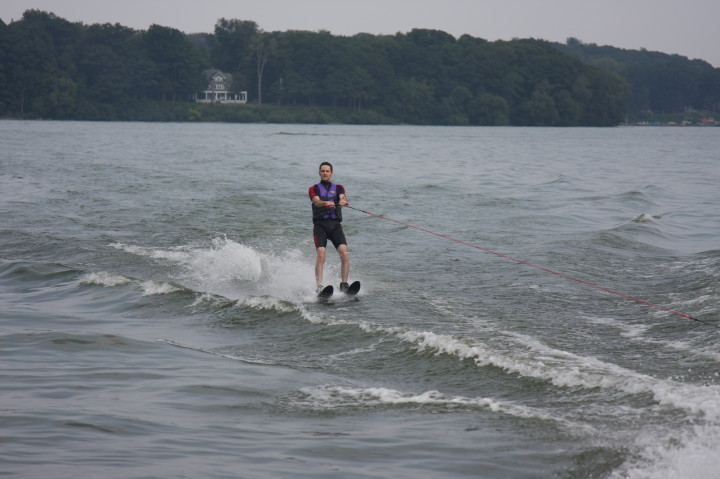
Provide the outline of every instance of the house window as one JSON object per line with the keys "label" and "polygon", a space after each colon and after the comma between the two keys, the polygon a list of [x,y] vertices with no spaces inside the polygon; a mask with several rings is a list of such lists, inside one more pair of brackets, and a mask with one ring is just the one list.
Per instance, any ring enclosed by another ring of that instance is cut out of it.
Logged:
{"label": "house window", "polygon": [[216,84],[215,87],[216,90],[225,90],[225,86],[222,84]]}

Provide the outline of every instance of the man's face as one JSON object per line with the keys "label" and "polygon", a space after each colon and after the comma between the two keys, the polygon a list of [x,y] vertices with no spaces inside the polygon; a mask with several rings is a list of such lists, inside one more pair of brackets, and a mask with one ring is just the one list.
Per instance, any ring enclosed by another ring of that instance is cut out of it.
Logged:
{"label": "man's face", "polygon": [[332,177],[333,173],[331,169],[328,165],[324,165],[320,168],[319,173],[320,177],[322,181],[330,181],[331,177]]}

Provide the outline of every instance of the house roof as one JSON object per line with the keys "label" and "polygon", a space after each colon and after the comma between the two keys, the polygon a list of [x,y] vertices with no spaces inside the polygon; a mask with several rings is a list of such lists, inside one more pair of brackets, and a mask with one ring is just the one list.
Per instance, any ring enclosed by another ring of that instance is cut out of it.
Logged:
{"label": "house roof", "polygon": [[223,76],[225,81],[231,83],[233,79],[231,74],[227,73],[224,72],[216,68],[213,68],[206,70],[202,73],[208,80],[213,79],[217,74],[221,75]]}

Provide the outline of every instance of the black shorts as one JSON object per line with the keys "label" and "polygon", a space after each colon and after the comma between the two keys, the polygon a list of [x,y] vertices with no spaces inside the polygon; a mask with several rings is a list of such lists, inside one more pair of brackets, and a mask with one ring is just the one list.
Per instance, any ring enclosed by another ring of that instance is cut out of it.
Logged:
{"label": "black shorts", "polygon": [[333,220],[322,220],[315,223],[314,224],[313,232],[315,245],[316,248],[322,247],[326,247],[328,239],[332,242],[336,249],[341,245],[348,245],[340,222]]}

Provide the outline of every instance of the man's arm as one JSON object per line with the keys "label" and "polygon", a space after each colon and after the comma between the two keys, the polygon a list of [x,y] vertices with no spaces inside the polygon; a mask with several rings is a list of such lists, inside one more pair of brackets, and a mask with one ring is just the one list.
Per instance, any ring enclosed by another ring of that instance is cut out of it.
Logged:
{"label": "man's arm", "polygon": [[322,208],[323,207],[328,207],[335,208],[335,203],[331,201],[324,201],[320,199],[316,186],[311,186],[309,192],[311,199],[311,201],[314,206]]}
{"label": "man's arm", "polygon": [[345,206],[349,204],[349,203],[346,196],[344,186],[340,185],[338,187],[338,199],[339,197],[338,205],[341,206]]}
{"label": "man's arm", "polygon": [[314,206],[319,207],[327,207],[334,208],[336,204],[332,201],[325,201],[321,200],[319,196],[314,196],[311,201]]}

